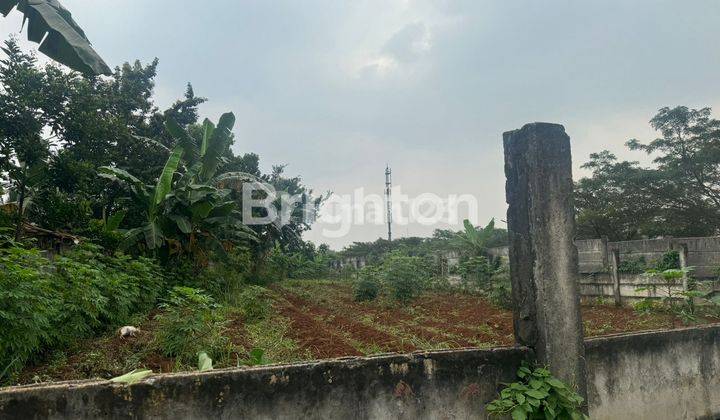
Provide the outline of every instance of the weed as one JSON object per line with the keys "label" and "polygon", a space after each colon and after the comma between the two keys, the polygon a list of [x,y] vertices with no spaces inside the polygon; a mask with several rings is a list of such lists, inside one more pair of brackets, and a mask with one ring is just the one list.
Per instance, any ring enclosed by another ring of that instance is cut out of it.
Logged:
{"label": "weed", "polygon": [[237,300],[238,302],[237,306],[240,310],[246,322],[253,322],[265,318],[270,311],[271,307],[269,295],[269,291],[263,287],[251,285],[246,287],[240,294]]}
{"label": "weed", "polygon": [[518,381],[507,385],[500,393],[499,398],[489,403],[486,408],[491,415],[502,416],[511,415],[514,420],[521,419],[547,418],[570,419],[587,419],[588,417],[582,413],[581,406],[585,400],[566,384],[551,375],[550,371],[544,368],[536,368],[532,369],[524,362],[517,372]]}
{"label": "weed", "polygon": [[227,339],[221,334],[226,321],[220,314],[218,306],[213,299],[201,290],[185,287],[175,287],[171,291],[167,301],[160,306],[163,312],[155,317],[158,322],[158,333],[156,337],[159,348],[166,357],[175,357],[178,364],[192,364],[196,359],[199,352],[206,351],[212,357],[217,359],[226,347]]}

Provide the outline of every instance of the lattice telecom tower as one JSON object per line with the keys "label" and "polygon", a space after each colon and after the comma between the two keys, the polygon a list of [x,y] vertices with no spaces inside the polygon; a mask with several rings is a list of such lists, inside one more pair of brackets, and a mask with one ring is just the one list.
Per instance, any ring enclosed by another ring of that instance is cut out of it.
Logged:
{"label": "lattice telecom tower", "polygon": [[387,214],[388,236],[388,241],[392,241],[392,214],[391,191],[391,170],[388,165],[386,165],[385,178],[386,179],[385,184],[386,188],[385,190],[386,204]]}

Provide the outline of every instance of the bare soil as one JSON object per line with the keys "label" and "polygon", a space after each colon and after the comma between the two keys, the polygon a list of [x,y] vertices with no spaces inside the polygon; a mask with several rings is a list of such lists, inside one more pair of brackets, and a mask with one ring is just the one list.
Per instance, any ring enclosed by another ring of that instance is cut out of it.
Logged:
{"label": "bare soil", "polygon": [[[330,281],[287,281],[271,286],[273,299],[271,315],[265,322],[287,325],[281,336],[269,339],[284,343],[283,351],[277,353],[268,362],[281,362],[383,353],[449,348],[510,346],[514,344],[512,312],[495,306],[480,296],[458,292],[428,292],[404,306],[383,295],[371,302],[355,302],[350,283]],[[97,338],[78,342],[74,348],[46,355],[24,371],[18,379],[19,383],[113,377],[143,366],[158,373],[191,368],[177,365],[173,359],[161,356],[153,342],[157,326],[152,312],[139,326],[141,331],[136,337],[124,339],[113,333]],[[678,328],[686,325],[670,313],[658,312],[639,314],[631,308],[585,303],[581,308],[587,337],[637,331]],[[226,334],[232,348],[232,356],[216,363],[216,367],[236,366],[251,349],[256,347],[258,337],[248,337],[248,325],[236,311],[229,311]],[[716,322],[712,319],[700,319],[700,323]]]}

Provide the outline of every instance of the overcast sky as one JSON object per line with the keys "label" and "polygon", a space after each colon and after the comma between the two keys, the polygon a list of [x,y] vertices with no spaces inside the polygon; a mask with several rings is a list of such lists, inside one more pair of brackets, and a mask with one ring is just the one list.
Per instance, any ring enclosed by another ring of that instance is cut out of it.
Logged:
{"label": "overcast sky", "polygon": [[[99,53],[112,66],[137,59],[147,63],[157,56],[160,62],[155,101],[163,108],[183,93],[187,81],[192,83],[197,94],[211,99],[200,111],[213,119],[229,109],[237,115],[235,152],[258,152],[264,168],[284,162],[290,175],[298,174],[317,191],[331,190],[342,195],[362,186],[367,193],[382,193],[385,163],[392,165],[394,184],[411,196],[429,191],[443,197],[451,193],[476,195],[482,205],[472,219],[485,223],[491,218],[505,219],[501,133],[534,121],[561,122],[572,139],[576,178],[582,174],[579,167],[591,152],[608,149],[626,158],[642,158],[622,151],[628,138],[651,139],[654,135],[647,122],[662,106],[720,107],[720,3],[716,0],[669,1],[657,0],[553,1],[412,0],[328,1],[156,0],[61,0],[83,27]],[[327,242],[336,250],[353,241],[369,241],[385,235],[383,226],[356,226],[343,238],[324,239],[319,225],[306,236],[314,242]],[[396,227],[396,236],[424,236],[445,225]],[[14,11],[12,18],[0,20],[0,36],[6,37],[20,27],[20,14]]]}

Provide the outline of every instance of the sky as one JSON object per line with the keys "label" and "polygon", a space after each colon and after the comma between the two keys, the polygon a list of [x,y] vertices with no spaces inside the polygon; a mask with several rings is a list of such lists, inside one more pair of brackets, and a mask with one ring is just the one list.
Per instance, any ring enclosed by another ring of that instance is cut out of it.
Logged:
{"label": "sky", "polygon": [[[146,63],[157,57],[160,61],[155,104],[164,108],[183,94],[187,81],[192,83],[197,95],[210,98],[201,108],[202,115],[214,119],[227,110],[236,113],[235,153],[256,152],[265,171],[275,164],[286,164],[288,175],[298,175],[317,192],[331,191],[339,196],[363,187],[365,194],[383,194],[385,164],[392,166],[394,187],[413,197],[427,192],[444,198],[452,194],[470,194],[480,205],[452,224],[394,226],[395,236],[429,236],[435,228],[460,228],[464,216],[478,224],[505,219],[502,133],[536,121],[562,123],[572,140],[575,179],[586,174],[580,167],[590,153],[608,149],[623,158],[647,161],[641,154],[624,150],[627,139],[651,140],[655,135],[647,122],[663,106],[713,107],[720,110],[720,4],[717,0],[667,1],[663,0],[545,1],[419,0],[298,1],[186,0],[62,0],[108,64],[113,66],[138,59]],[[339,249],[355,241],[371,241],[386,235],[385,225],[356,225],[343,237],[328,237],[325,224],[316,224],[305,238]],[[22,16],[16,11],[0,22],[0,37],[19,31]]]}

